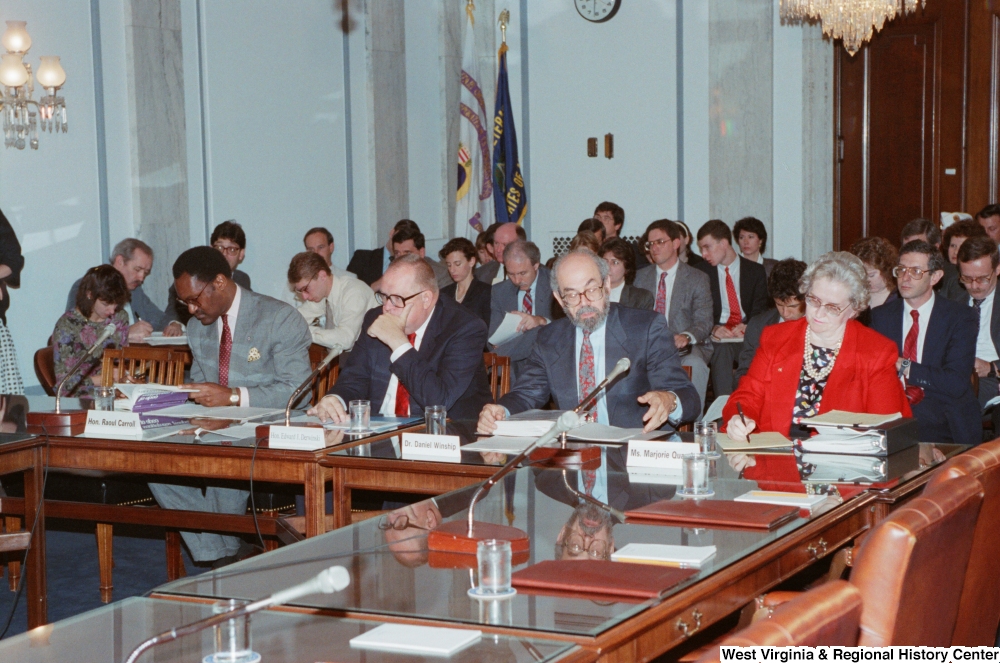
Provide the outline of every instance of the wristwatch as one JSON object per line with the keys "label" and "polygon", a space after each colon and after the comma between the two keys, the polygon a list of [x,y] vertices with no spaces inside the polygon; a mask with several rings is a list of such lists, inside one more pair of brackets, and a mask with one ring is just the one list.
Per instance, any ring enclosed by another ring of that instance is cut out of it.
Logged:
{"label": "wristwatch", "polygon": [[240,401],[240,392],[238,388],[233,388],[230,395],[229,400],[229,405],[239,405]]}
{"label": "wristwatch", "polygon": [[900,368],[898,373],[898,377],[903,378],[908,376],[908,371],[911,364],[911,359],[903,358],[901,362]]}

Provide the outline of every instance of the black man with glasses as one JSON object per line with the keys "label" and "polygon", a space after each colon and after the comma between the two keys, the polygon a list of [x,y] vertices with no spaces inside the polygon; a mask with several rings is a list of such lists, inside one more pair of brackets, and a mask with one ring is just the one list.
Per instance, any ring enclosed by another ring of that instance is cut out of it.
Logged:
{"label": "black man with glasses", "polygon": [[929,442],[947,442],[971,445],[982,442],[981,411],[969,381],[974,367],[978,318],[972,308],[935,293],[934,288],[944,277],[945,258],[936,247],[924,240],[911,240],[900,248],[897,266],[891,271],[896,279],[900,297],[871,310],[871,328],[893,341],[898,348],[897,370],[902,381],[914,415],[921,424],[921,440]]}
{"label": "black man with glasses", "polygon": [[[198,404],[210,407],[229,406],[283,408],[294,390],[311,372],[308,354],[311,339],[306,322],[290,304],[241,288],[231,278],[231,267],[220,252],[210,246],[199,246],[184,251],[173,265],[174,283],[178,299],[194,317],[186,329],[192,355],[191,382],[183,387],[196,390],[190,395]],[[196,484],[181,485],[150,483],[150,489],[162,508],[233,514],[245,513],[249,491]],[[183,537],[195,562],[219,565],[238,560],[250,552],[239,538],[208,533],[183,532]]]}
{"label": "black man with glasses", "polygon": [[373,411],[384,416],[422,416],[425,406],[443,405],[451,419],[475,419],[484,404],[493,401],[482,358],[488,330],[482,320],[454,301],[440,298],[434,271],[418,254],[397,257],[383,275],[376,297],[382,308],[371,309],[365,316],[361,333],[351,352],[343,358],[338,379],[327,395],[310,412],[325,421],[332,420],[339,423],[347,421],[346,404],[352,400],[369,400]]}
{"label": "black man with glasses", "polygon": [[544,407],[551,397],[559,410],[572,409],[601,382],[621,358],[629,357],[631,368],[603,393],[590,413],[597,422],[618,427],[671,430],[683,422],[692,420],[700,414],[700,401],[697,391],[681,367],[679,354],[663,315],[652,311],[629,308],[610,303],[610,278],[608,263],[586,249],[578,249],[560,257],[553,269],[553,293],[567,316],[541,328],[532,352],[511,391],[500,399],[497,405],[487,405],[480,414],[477,431],[484,434],[493,433],[497,421],[530,409]]}
{"label": "black man with glasses", "polygon": [[[985,413],[990,401],[1000,396],[1000,382],[997,377],[1000,370],[1000,308],[996,304],[996,290],[998,275],[1000,271],[1000,255],[995,241],[989,237],[970,237],[959,248],[957,259],[961,281],[967,293],[963,303],[969,306],[976,312],[979,322],[975,352],[974,369],[979,379],[978,399]],[[995,431],[1000,431],[1000,407],[990,406],[990,413]]]}

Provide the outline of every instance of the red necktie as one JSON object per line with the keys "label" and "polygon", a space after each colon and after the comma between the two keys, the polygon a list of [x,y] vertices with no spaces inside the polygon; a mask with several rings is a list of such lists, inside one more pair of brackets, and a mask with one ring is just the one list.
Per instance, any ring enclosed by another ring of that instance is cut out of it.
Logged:
{"label": "red necktie", "polygon": [[654,310],[658,313],[665,315],[666,313],[666,287],[665,283],[667,276],[667,272],[663,272],[660,278],[656,296]]}
{"label": "red necktie", "polygon": [[742,322],[742,316],[739,301],[736,292],[733,280],[730,274],[728,267],[725,267],[727,296],[730,312],[728,319],[724,326],[730,329],[734,328]]}
{"label": "red necktie", "polygon": [[[395,415],[399,417],[405,417],[409,416],[409,395],[407,390],[400,379],[397,383],[397,389],[395,403]],[[408,334],[408,340],[412,347],[416,337],[416,333]]]}
{"label": "red necktie", "polygon": [[[919,311],[915,309],[911,311],[913,323],[905,339],[903,347],[903,358],[909,360],[913,363],[917,363],[917,346],[919,334]],[[911,404],[917,404],[923,397],[923,389],[915,386],[906,386],[906,395]]]}
{"label": "red necktie", "polygon": [[533,315],[533,303],[530,291],[526,291],[523,298],[523,312],[529,315]]}
{"label": "red necktie", "polygon": [[[589,395],[596,387],[595,369],[593,348],[589,338],[591,332],[583,330],[583,335],[579,359],[579,370],[578,368],[580,397],[582,399]],[[586,415],[588,421],[596,421],[596,403],[594,409]]]}
{"label": "red necktie", "polygon": [[232,348],[232,337],[230,328],[228,324],[228,314],[222,314],[222,332],[219,351],[219,384],[224,387],[228,386],[229,371]]}

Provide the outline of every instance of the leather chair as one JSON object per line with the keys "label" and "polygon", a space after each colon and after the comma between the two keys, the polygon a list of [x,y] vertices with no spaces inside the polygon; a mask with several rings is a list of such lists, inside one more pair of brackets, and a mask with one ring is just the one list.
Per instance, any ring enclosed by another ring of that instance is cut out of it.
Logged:
{"label": "leather chair", "polygon": [[34,355],[34,367],[36,375],[40,383],[47,395],[51,396],[55,396],[55,390],[56,380],[54,362],[54,349],[51,344],[36,351]]}
{"label": "leather chair", "polygon": [[926,490],[935,490],[941,484],[960,476],[974,477],[982,484],[985,495],[977,524],[961,596],[955,629],[950,644],[972,647],[977,646],[993,646],[1000,623],[1000,579],[997,578],[995,556],[1000,546],[1000,439],[983,444],[951,459],[935,472],[928,482]]}
{"label": "leather chair", "polygon": [[720,661],[720,646],[855,646],[858,642],[862,605],[861,592],[847,581],[837,580],[817,587],[800,595],[775,609],[769,619],[757,621],[745,629],[728,637],[707,651],[698,659],[698,663],[716,663]]}

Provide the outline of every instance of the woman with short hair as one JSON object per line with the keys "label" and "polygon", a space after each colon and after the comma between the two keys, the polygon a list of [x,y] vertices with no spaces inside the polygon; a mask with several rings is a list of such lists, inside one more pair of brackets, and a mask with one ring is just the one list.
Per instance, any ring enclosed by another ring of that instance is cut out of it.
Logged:
{"label": "woman with short hair", "polygon": [[636,268],[635,255],[632,247],[626,240],[616,237],[603,242],[598,254],[609,264],[609,275],[611,282],[611,290],[610,301],[616,303],[633,308],[652,310],[654,305],[654,299],[652,294],[646,290],[632,285],[636,275]]}
{"label": "woman with short hair", "polygon": [[477,256],[476,246],[467,238],[454,238],[445,244],[439,252],[439,256],[447,269],[454,283],[441,289],[440,294],[442,298],[450,299],[464,306],[483,320],[489,327],[491,308],[491,286],[473,277]]}

